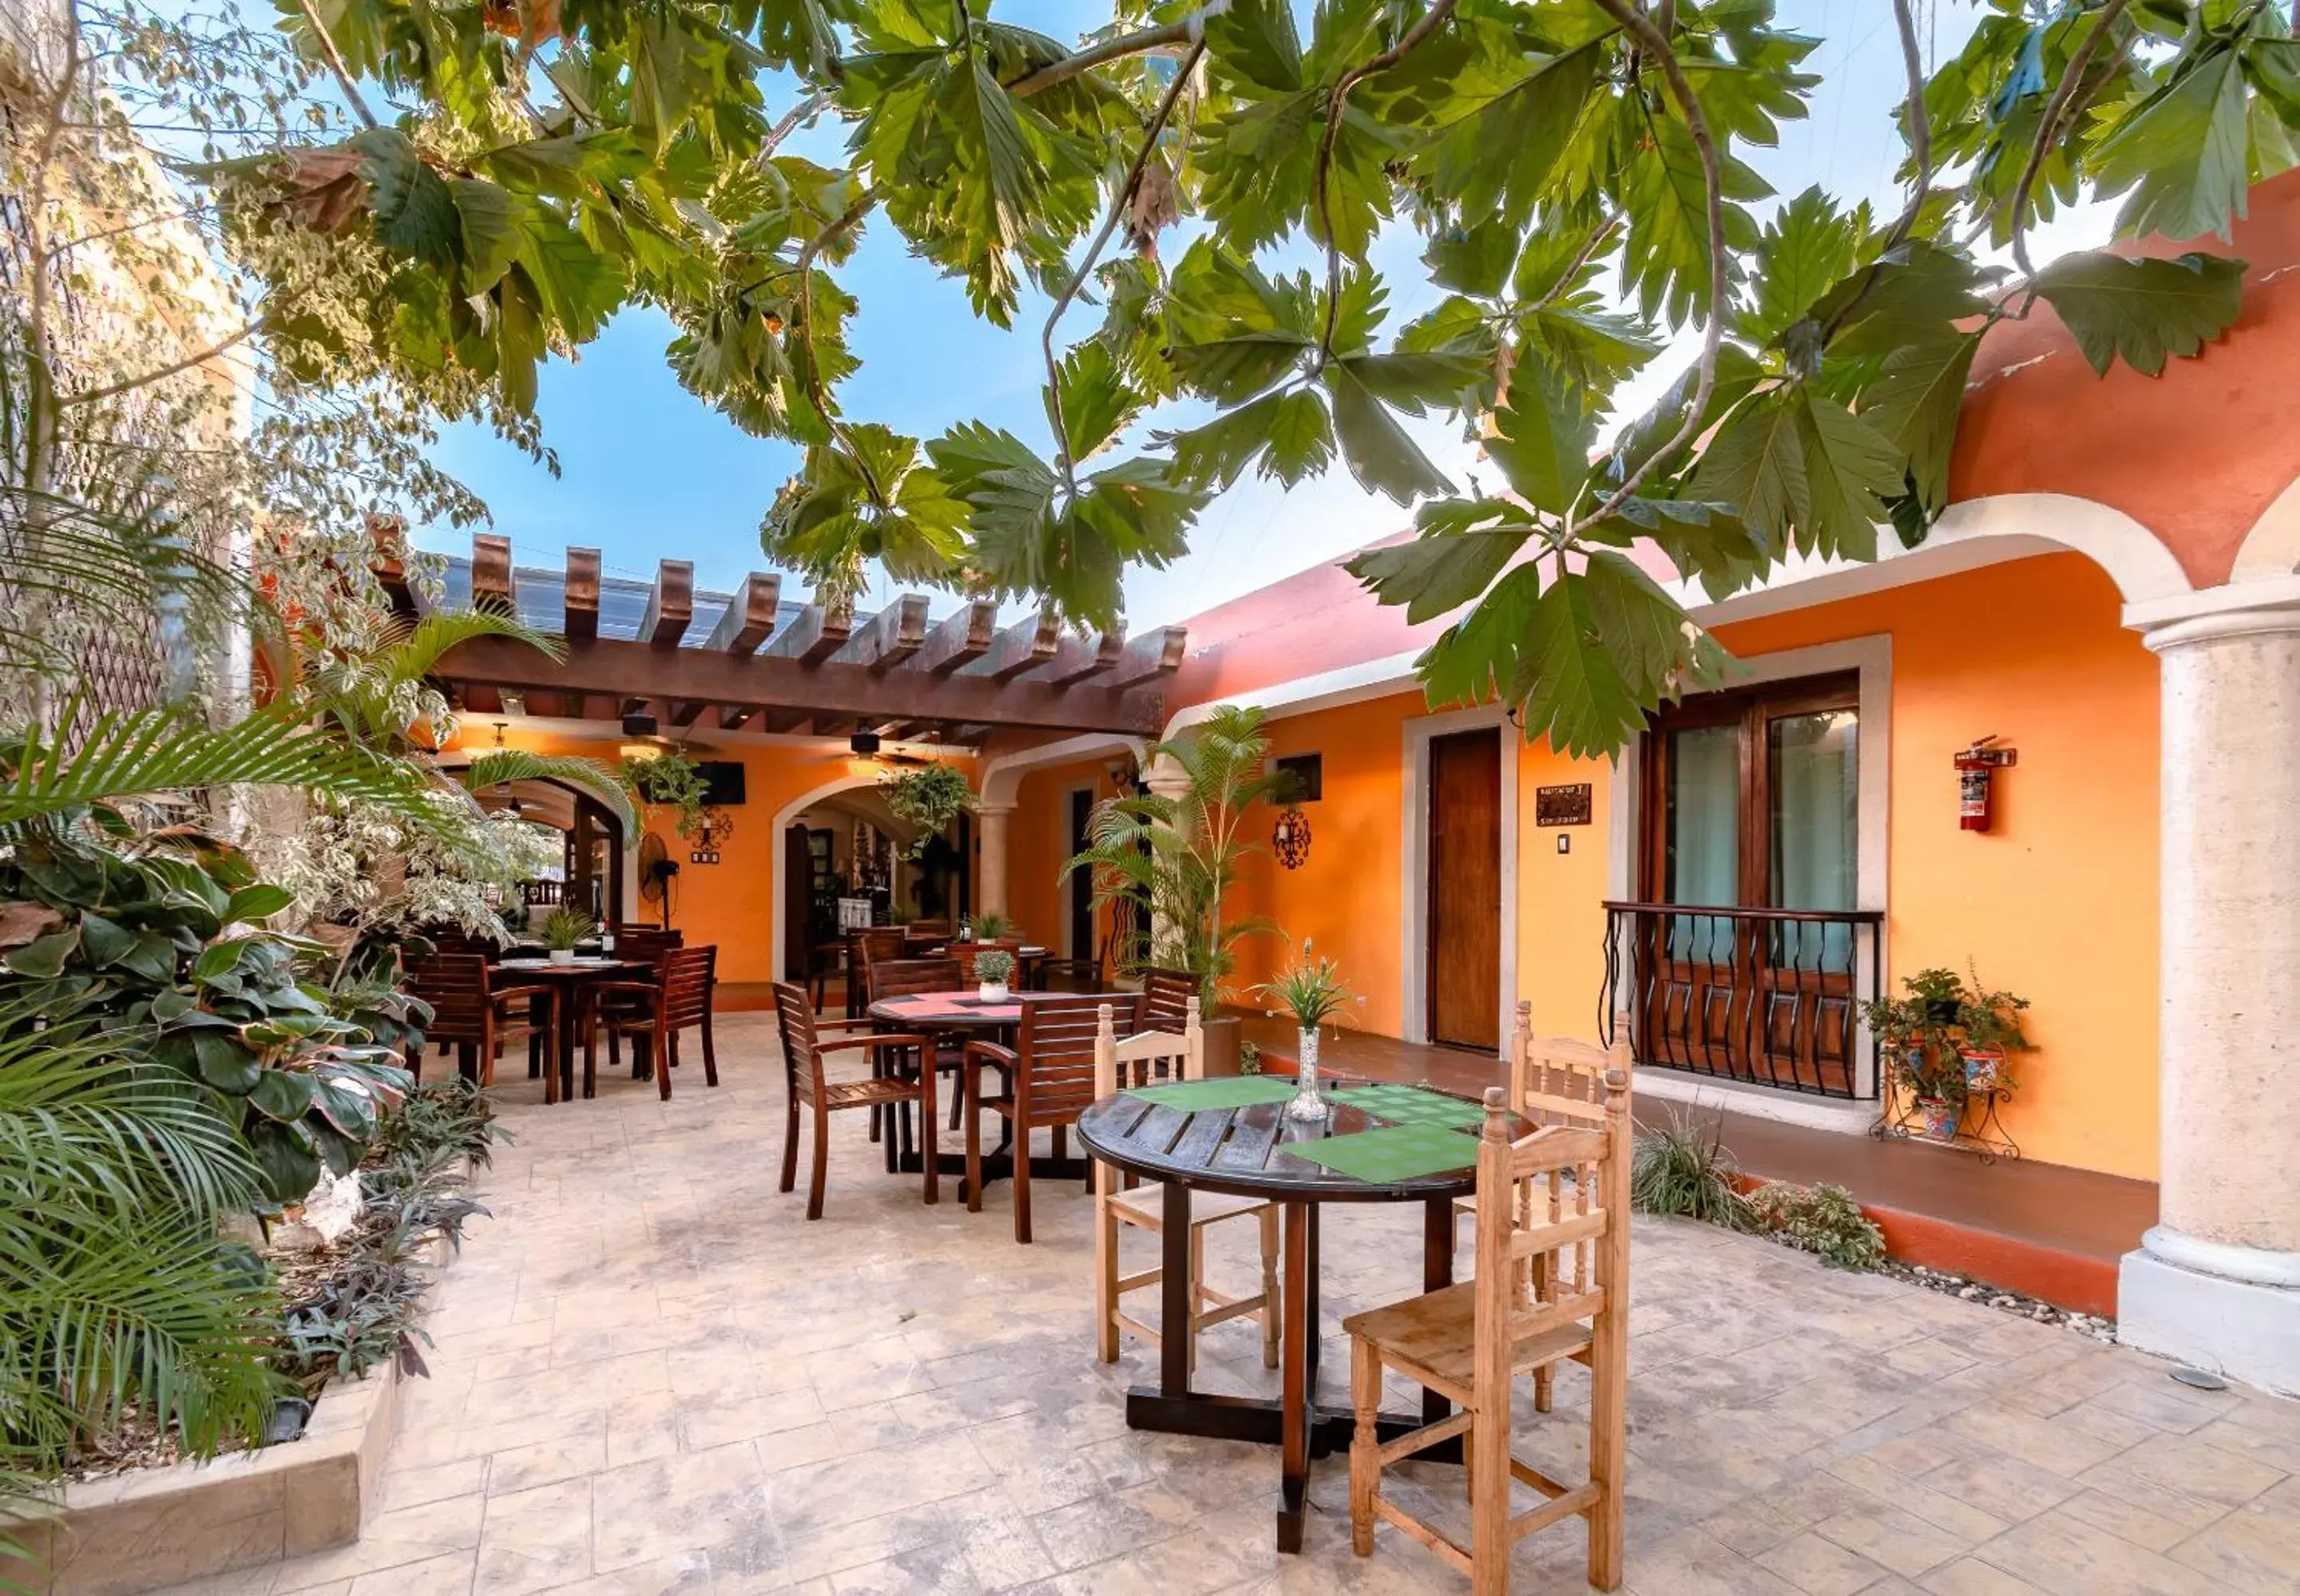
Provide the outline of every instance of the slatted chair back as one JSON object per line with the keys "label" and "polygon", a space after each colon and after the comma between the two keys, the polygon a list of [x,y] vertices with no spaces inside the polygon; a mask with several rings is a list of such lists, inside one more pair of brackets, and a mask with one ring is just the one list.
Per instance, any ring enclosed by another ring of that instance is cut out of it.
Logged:
{"label": "slatted chair back", "polygon": [[871,966],[870,979],[872,1002],[922,993],[955,991],[962,987],[961,961],[955,958],[939,956],[929,958],[884,960]]}
{"label": "slatted chair back", "polygon": [[817,1048],[816,1016],[805,988],[793,982],[772,983],[778,1028],[786,1068],[787,1085],[793,1101],[812,1102],[818,1099],[824,1083],[822,1064]]}
{"label": "slatted chair back", "polygon": [[859,994],[866,1003],[879,995],[871,985],[872,968],[879,963],[904,959],[907,944],[903,927],[893,926],[870,927],[850,934],[848,982],[859,985]]}
{"label": "slatted chair back", "polygon": [[952,927],[948,919],[915,919],[903,927],[908,939],[913,942],[934,940],[947,940],[952,934]]}
{"label": "slatted chair back", "polygon": [[408,977],[414,993],[433,1008],[433,1019],[426,1028],[426,1042],[436,1043],[477,1044],[485,1039],[489,1002],[489,968],[485,956],[476,952],[441,952],[409,964]]}
{"label": "slatted chair back", "polygon": [[1201,988],[1198,979],[1187,971],[1154,967],[1144,971],[1142,1028],[1176,1034],[1183,1032],[1188,1010],[1197,1002]]}
{"label": "slatted chair back", "polygon": [[1114,1033],[1121,1038],[1132,1037],[1140,1027],[1140,998],[1133,993],[1031,994],[1021,1001],[1022,1016],[1017,1033],[1014,1092],[1018,1138],[1026,1127],[1070,1123],[1096,1098],[1096,1042],[1099,1014],[1110,1010]]}
{"label": "slatted chair back", "polygon": [[666,1026],[673,1028],[701,1024],[710,1012],[715,977],[715,943],[692,948],[671,949],[664,954],[659,968]]}
{"label": "slatted chair back", "polygon": [[1095,1094],[1097,1099],[1155,1079],[1188,1080],[1202,1078],[1204,1068],[1203,1039],[1196,997],[1190,998],[1183,1027],[1179,1034],[1146,1028],[1123,1040],[1119,1037],[1114,1010],[1106,1002],[1098,1007],[1095,1063]]}
{"label": "slatted chair back", "polygon": [[665,939],[673,946],[683,943],[683,932],[674,927],[666,927],[653,922],[621,922],[615,925],[612,929],[620,943],[622,939],[636,937],[654,937]]}
{"label": "slatted chair back", "polygon": [[976,961],[983,953],[996,950],[1005,952],[1016,961],[1009,982],[1015,986],[1021,986],[1020,951],[1024,944],[1020,937],[1002,937],[987,942],[955,944],[951,952],[959,969],[959,985],[967,986],[977,985]]}
{"label": "slatted chair back", "polygon": [[683,946],[683,934],[676,930],[667,931],[658,927],[640,927],[616,933],[615,957],[659,969],[666,954]]}
{"label": "slatted chair back", "polygon": [[1538,1124],[1596,1124],[1604,1121],[1606,1072],[1618,1068],[1629,1076],[1634,1072],[1627,1026],[1616,1022],[1613,1044],[1607,1048],[1570,1037],[1538,1038],[1533,1034],[1529,1002],[1520,1001],[1511,1053],[1510,1107],[1521,1117]]}

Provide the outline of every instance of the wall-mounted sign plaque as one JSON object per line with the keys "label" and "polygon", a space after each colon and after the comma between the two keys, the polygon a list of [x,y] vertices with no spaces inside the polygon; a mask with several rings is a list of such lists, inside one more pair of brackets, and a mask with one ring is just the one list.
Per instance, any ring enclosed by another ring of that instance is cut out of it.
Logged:
{"label": "wall-mounted sign plaque", "polygon": [[1591,824],[1592,816],[1592,785],[1583,784],[1538,786],[1536,794],[1537,825],[1542,827],[1580,826]]}

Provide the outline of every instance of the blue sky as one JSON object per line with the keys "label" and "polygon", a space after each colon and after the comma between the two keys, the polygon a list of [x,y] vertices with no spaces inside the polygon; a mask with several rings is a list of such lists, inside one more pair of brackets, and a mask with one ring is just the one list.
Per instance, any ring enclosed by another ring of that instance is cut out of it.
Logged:
{"label": "blue sky", "polygon": [[[599,546],[610,571],[650,579],[661,557],[693,559],[699,585],[721,588],[763,564],[756,534],[760,515],[798,461],[794,445],[749,437],[678,387],[662,359],[671,329],[658,312],[639,309],[622,315],[575,362],[554,361],[542,374],[538,410],[562,470],[557,479],[479,427],[457,426],[444,437],[438,459],[482,495],[521,562],[556,565],[566,544]],[[962,288],[909,255],[899,237],[881,221],[870,229],[841,280],[862,303],[848,336],[863,365],[841,388],[845,413],[925,437],[972,416],[1044,445],[1038,338],[1046,303],[1028,296],[1011,333],[975,319]],[[1173,621],[1402,528],[1404,513],[1361,490],[1338,465],[1327,478],[1288,493],[1271,483],[1246,481],[1207,507],[1186,558],[1164,571],[1136,570],[1127,583],[1128,618],[1136,628]],[[1782,0],[1780,23],[1823,39],[1807,65],[1825,79],[1810,119],[1785,126],[1780,146],[1749,157],[1783,196],[1817,182],[1847,202],[1867,195],[1888,210],[1898,204],[1892,176],[1902,149],[1890,119],[1904,82],[1891,8],[1883,0]],[[1377,242],[1375,262],[1391,289],[1391,326],[1427,310],[1439,295],[1422,278],[1416,240],[1400,227]],[[1068,37],[1107,20],[1106,5],[1006,0],[1000,17]],[[1920,0],[1929,65],[1959,48],[1981,13],[1965,0]],[[1454,423],[1431,421],[1419,434],[1431,457],[1459,479],[1476,460]],[[1645,373],[1626,396],[1634,406],[1658,394],[1692,356],[1689,336]],[[2106,231],[2096,216],[2076,214],[2041,233],[2038,258]],[[837,160],[844,129],[829,120],[788,146],[818,159]],[[442,527],[419,535],[426,547],[466,553],[469,533]],[[1094,326],[1093,307],[1076,308],[1063,324],[1083,333]],[[1179,405],[1154,418],[1156,426],[1184,424],[1196,417]],[[896,590],[882,579],[872,597],[885,603]]]}

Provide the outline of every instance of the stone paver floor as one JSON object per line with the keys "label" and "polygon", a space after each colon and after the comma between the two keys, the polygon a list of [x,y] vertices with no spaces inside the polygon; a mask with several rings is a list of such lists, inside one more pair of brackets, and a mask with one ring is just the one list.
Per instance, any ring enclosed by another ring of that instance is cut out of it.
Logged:
{"label": "stone paver floor", "polygon": [[[502,1088],[512,1135],[481,1185],[489,1207],[438,1291],[430,1379],[410,1385],[379,1512],[356,1546],[182,1586],[178,1596],[673,1596],[799,1592],[1420,1592],[1464,1590],[1465,1582],[1385,1527],[1369,1560],[1349,1553],[1345,1459],[1318,1465],[1306,1552],[1282,1558],[1271,1547],[1278,1461],[1271,1449],[1129,1433],[1121,1392],[1153,1372],[1144,1348],[1106,1368],[1091,1355],[1089,1203],[1067,1182],[1037,1186],[1035,1245],[1016,1246],[1003,1183],[972,1216],[953,1199],[923,1208],[916,1178],[888,1176],[860,1113],[837,1115],[826,1218],[805,1224],[803,1193],[777,1193],[783,1093],[769,1017],[722,1018],[719,1091],[689,1062],[668,1106],[627,1077],[604,1083],[600,1100],[547,1110],[525,1079]],[[1638,1220],[1635,1238],[1629,1584],[1644,1596],[1751,1593],[2289,1592],[2300,1588],[2300,1405],[2252,1393],[2187,1391],[2154,1360],[1879,1277],[1838,1273],[1769,1243],[1683,1222]],[[1334,1209],[1323,1227],[1326,1394],[1345,1400],[1344,1315],[1419,1287],[1419,1209]],[[1582,1591],[1577,1522],[1521,1544],[1513,1588],[1521,1593]],[[1584,1385],[1578,1369],[1560,1376],[1558,1414],[1520,1425],[1521,1451],[1579,1467]],[[1214,1389],[1269,1390],[1253,1325],[1209,1332],[1198,1383]],[[1227,1226],[1211,1270],[1250,1282],[1250,1227]],[[1459,1504],[1458,1473],[1427,1465],[1405,1471],[1433,1504]]]}

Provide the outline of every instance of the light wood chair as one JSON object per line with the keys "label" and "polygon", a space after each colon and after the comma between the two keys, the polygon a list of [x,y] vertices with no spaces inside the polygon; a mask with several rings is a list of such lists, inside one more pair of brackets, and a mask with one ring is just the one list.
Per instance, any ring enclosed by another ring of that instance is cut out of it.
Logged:
{"label": "light wood chair", "polygon": [[[1504,1596],[1511,1550],[1517,1540],[1575,1515],[1588,1521],[1588,1582],[1604,1591],[1618,1589],[1622,1576],[1629,1243],[1629,1179],[1633,1149],[1629,1075],[1607,1071],[1599,1125],[1550,1124],[1512,1142],[1505,1089],[1489,1087],[1477,1165],[1476,1278],[1344,1321],[1353,1343],[1354,1441],[1351,1451],[1350,1500],[1354,1550],[1371,1556],[1377,1517],[1388,1519],[1469,1576],[1476,1596]],[[1591,1367],[1588,1480],[1573,1486],[1552,1479],[1512,1455],[1512,1395],[1516,1378],[1571,1359]],[[1466,1549],[1380,1493],[1384,1467],[1453,1436],[1462,1436],[1472,1525]],[[1461,1411],[1383,1444],[1377,1430],[1385,1370],[1395,1370],[1454,1401]],[[1512,1483],[1526,1484],[1548,1500],[1520,1515],[1510,1512]],[[1529,1214],[1520,1209],[1527,1183],[1547,1195]]]}
{"label": "light wood chair", "polygon": [[[1281,1325],[1278,1268],[1279,1209],[1269,1200],[1207,1192],[1194,1193],[1191,1204],[1189,1367],[1195,1372],[1198,1335],[1205,1327],[1234,1318],[1253,1317],[1262,1325],[1264,1367],[1277,1367]],[[1122,1187],[1114,1168],[1097,1161],[1095,1170],[1097,1355],[1105,1364],[1117,1361],[1121,1331],[1129,1332],[1155,1348],[1162,1344],[1162,1331],[1123,1313],[1122,1295],[1161,1284],[1162,1268],[1126,1275],[1120,1273],[1120,1226],[1133,1226],[1156,1235],[1162,1233],[1164,1187],[1161,1182]],[[1104,1098],[1129,1085],[1144,1085],[1154,1065],[1166,1064],[1168,1079],[1197,1079],[1203,1076],[1203,1039],[1197,999],[1192,996],[1180,1033],[1146,1029],[1124,1041],[1118,1039],[1110,1006],[1100,1008],[1095,1056],[1096,1097]],[[1251,1216],[1259,1223],[1261,1292],[1243,1299],[1215,1293],[1204,1284],[1204,1237],[1208,1226]]]}

